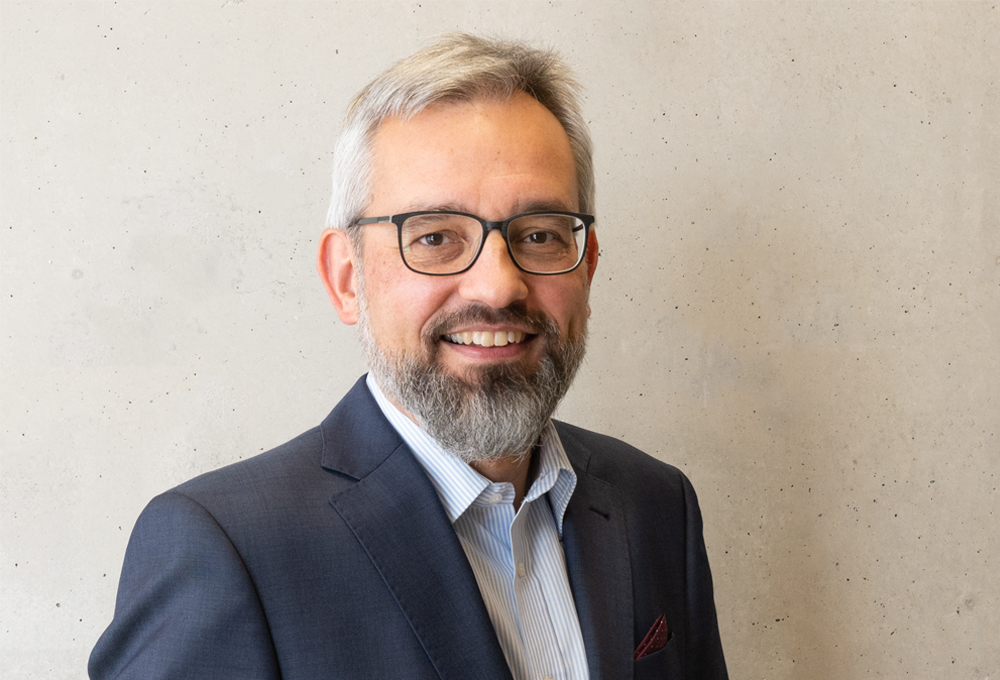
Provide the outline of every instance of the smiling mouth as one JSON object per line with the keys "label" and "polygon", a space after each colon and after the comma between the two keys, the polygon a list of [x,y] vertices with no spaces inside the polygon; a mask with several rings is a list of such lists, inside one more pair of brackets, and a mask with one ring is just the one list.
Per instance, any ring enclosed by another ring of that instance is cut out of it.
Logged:
{"label": "smiling mouth", "polygon": [[484,347],[505,346],[509,344],[518,344],[533,336],[522,332],[506,331],[470,331],[455,333],[443,335],[443,339],[453,344],[466,345],[474,345]]}

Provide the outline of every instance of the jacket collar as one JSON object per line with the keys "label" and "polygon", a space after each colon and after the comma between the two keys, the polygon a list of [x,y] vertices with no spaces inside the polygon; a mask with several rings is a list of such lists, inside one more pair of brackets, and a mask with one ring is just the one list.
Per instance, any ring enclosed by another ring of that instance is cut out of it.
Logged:
{"label": "jacket collar", "polygon": [[345,475],[355,480],[363,479],[385,461],[403,442],[394,429],[382,415],[366,385],[364,375],[343,398],[321,424],[322,445],[321,464],[325,469]]}

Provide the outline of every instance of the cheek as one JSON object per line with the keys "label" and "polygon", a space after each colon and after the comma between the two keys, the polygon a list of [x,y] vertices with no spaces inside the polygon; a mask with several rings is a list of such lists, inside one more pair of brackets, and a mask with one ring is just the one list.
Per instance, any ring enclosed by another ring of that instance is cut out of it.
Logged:
{"label": "cheek", "polygon": [[402,271],[389,267],[370,273],[366,269],[365,280],[368,297],[370,318],[377,337],[383,338],[397,346],[415,346],[420,343],[422,332],[427,323],[444,305],[449,295],[439,279],[414,274],[400,265]]}
{"label": "cheek", "polygon": [[392,307],[406,294],[406,276],[409,272],[401,260],[395,243],[385,238],[377,240],[373,238],[365,240],[363,262],[364,287],[372,315],[387,313],[387,307]]}
{"label": "cheek", "polygon": [[536,287],[536,303],[537,307],[555,321],[564,335],[576,335],[582,332],[586,326],[588,314],[588,290],[585,279],[574,279],[562,281],[555,280],[550,285],[542,284]]}

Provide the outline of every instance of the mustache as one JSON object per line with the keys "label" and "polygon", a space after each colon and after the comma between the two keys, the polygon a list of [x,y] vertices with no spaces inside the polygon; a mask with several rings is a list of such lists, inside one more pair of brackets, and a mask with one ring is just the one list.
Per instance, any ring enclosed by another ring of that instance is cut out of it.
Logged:
{"label": "mustache", "polygon": [[443,315],[432,324],[426,334],[425,340],[434,342],[457,326],[475,323],[502,325],[508,324],[527,328],[532,334],[555,337],[559,335],[558,326],[553,320],[542,312],[528,309],[524,302],[515,302],[507,307],[498,309],[493,309],[481,304],[472,304],[460,310]]}

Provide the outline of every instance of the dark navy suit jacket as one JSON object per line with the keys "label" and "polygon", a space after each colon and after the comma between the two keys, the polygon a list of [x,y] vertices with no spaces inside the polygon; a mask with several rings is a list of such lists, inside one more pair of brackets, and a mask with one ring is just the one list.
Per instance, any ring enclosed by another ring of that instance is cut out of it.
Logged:
{"label": "dark navy suit jacket", "polygon": [[[219,679],[436,678],[455,680],[511,677],[468,561],[434,489],[419,463],[380,411],[362,379],[318,427],[267,453],[198,477],[152,500],[137,521],[127,550],[113,620],[91,655],[89,670],[92,678],[192,678]],[[616,440],[557,422],[556,427],[579,480],[565,515],[563,543],[571,586],[580,619],[591,679],[655,678],[726,679],[700,514],[694,491],[682,473]],[[633,651],[660,614],[665,615],[671,638],[662,650],[633,662]]]}

